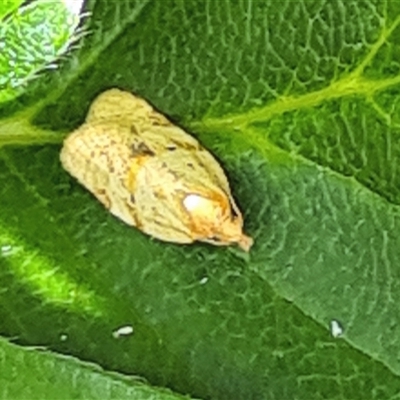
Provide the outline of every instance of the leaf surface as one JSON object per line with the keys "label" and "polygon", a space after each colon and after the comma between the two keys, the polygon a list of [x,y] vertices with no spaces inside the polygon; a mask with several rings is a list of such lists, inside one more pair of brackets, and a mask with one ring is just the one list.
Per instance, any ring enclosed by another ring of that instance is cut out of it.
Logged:
{"label": "leaf surface", "polygon": [[[143,376],[153,384],[203,398],[224,399],[326,399],[397,399],[400,388],[399,259],[399,126],[398,115],[400,7],[397,1],[296,2],[226,1],[109,2],[97,0],[87,3],[91,14],[83,23],[89,33],[56,72],[44,73],[28,86],[23,96],[2,106],[0,128],[0,205],[1,283],[0,300],[1,334],[18,337],[22,343],[46,345],[51,349],[97,363],[107,369]],[[112,217],[61,168],[58,157],[62,137],[81,123],[94,96],[111,87],[119,87],[141,95],[194,135],[221,160],[245,217],[246,231],[256,239],[249,256],[234,248],[216,248],[202,244],[183,246],[154,241]],[[135,333],[124,341],[116,340],[111,333],[124,324],[133,326]],[[345,332],[339,340],[332,337],[328,329],[332,320],[339,321]],[[62,333],[68,334],[68,341],[60,343]]]}
{"label": "leaf surface", "polygon": [[108,399],[125,398],[143,400],[177,400],[187,398],[173,394],[163,389],[152,388],[144,384],[138,377],[107,373],[94,364],[84,363],[69,356],[62,356],[50,353],[43,349],[27,348],[22,348],[0,339],[0,369],[2,373],[0,377],[0,399],[9,399],[25,398],[34,399],[51,399],[59,398],[62,392],[62,398],[75,399]]}

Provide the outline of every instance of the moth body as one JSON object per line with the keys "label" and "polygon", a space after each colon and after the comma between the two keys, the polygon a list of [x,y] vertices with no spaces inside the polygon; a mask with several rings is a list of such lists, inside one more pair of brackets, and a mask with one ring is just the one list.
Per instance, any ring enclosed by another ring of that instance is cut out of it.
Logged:
{"label": "moth body", "polygon": [[190,243],[194,241],[203,241],[218,245],[227,245],[236,243],[247,252],[251,246],[253,240],[242,232],[243,222],[242,216],[232,196],[227,178],[215,158],[199,144],[196,140],[156,111],[145,101],[129,93],[116,89],[111,89],[99,95],[92,104],[84,124],[66,138],[60,156],[63,167],[94,195],[113,214],[129,225],[135,226],[143,232],[161,240],[179,243]]}

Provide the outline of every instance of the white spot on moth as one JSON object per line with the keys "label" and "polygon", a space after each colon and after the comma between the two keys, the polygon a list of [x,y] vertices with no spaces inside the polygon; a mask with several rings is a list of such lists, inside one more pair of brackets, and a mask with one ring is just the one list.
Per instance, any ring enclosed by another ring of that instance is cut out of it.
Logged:
{"label": "white spot on moth", "polygon": [[232,196],[228,181],[223,170],[213,156],[200,145],[196,140],[156,111],[144,100],[127,92],[116,89],[111,89],[99,95],[91,106],[84,124],[66,138],[60,156],[63,167],[91,192],[113,214],[129,225],[135,226],[143,232],[161,240],[178,243],[191,243],[195,241],[202,241],[217,245],[237,244],[247,252],[254,241],[243,233],[243,220],[242,215]]}
{"label": "white spot on moth", "polygon": [[201,278],[199,282],[201,286],[202,285],[203,285],[207,283],[209,279],[210,278],[206,276],[202,278]]}
{"label": "white spot on moth", "polygon": [[123,336],[128,336],[132,334],[133,334],[133,327],[130,325],[126,325],[121,327],[120,327],[114,331],[113,332],[113,337],[115,338],[119,338]]}
{"label": "white spot on moth", "polygon": [[200,207],[203,199],[199,196],[194,194],[188,194],[190,195],[186,196],[183,202],[185,207],[188,211],[192,211],[197,208]]}
{"label": "white spot on moth", "polygon": [[330,323],[330,329],[331,333],[334,338],[338,338],[343,335],[344,330],[339,321],[335,320],[331,320]]}

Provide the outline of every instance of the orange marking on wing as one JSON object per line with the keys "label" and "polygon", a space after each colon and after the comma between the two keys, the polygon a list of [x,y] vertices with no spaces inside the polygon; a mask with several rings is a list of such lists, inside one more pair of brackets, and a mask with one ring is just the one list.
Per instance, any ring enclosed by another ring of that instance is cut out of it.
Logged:
{"label": "orange marking on wing", "polygon": [[138,173],[144,163],[152,157],[147,155],[143,155],[145,156],[138,156],[134,157],[131,161],[130,167],[127,176],[126,181],[126,185],[130,193],[134,193],[136,188],[136,182]]}

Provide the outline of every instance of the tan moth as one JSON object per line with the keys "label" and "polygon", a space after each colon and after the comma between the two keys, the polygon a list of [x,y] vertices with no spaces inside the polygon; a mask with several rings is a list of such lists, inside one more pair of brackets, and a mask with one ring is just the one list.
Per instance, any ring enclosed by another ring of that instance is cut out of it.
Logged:
{"label": "tan moth", "polygon": [[232,196],[227,178],[215,158],[192,137],[155,110],[144,100],[128,92],[117,89],[110,89],[99,95],[93,102],[89,110],[85,123],[66,138],[60,156],[63,167],[94,195],[113,214],[129,225],[134,226],[147,234],[164,241],[180,243],[190,243],[196,241],[202,241],[218,245],[228,245],[236,243],[247,252],[254,241],[243,233],[243,217]]}

